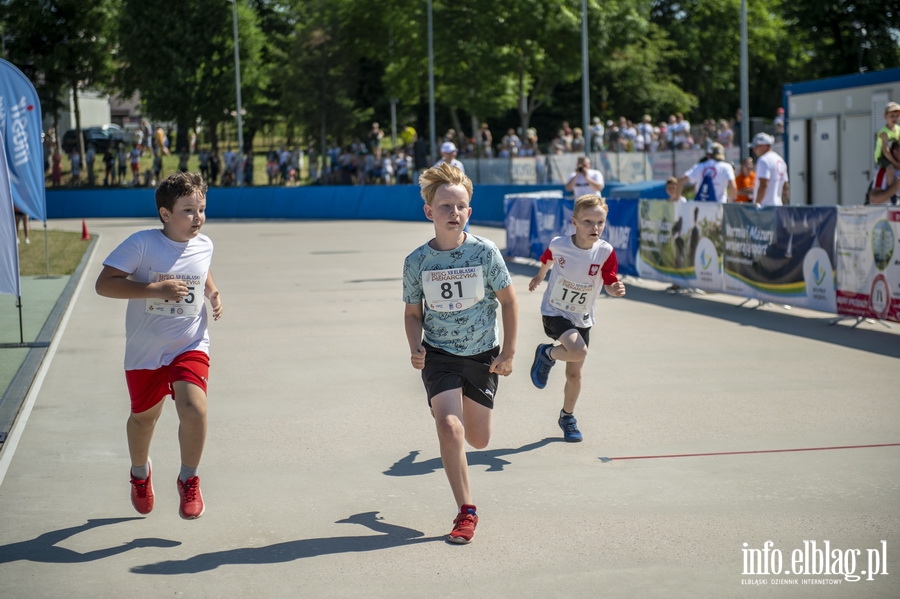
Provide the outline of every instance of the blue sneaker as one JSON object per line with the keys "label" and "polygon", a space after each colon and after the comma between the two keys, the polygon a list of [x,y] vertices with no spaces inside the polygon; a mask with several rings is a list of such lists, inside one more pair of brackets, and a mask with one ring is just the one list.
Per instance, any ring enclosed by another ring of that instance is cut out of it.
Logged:
{"label": "blue sneaker", "polygon": [[537,388],[542,389],[546,387],[550,370],[556,362],[547,357],[545,350],[552,347],[552,344],[539,344],[536,349],[534,361],[531,368],[531,378],[533,383]]}
{"label": "blue sneaker", "polygon": [[564,434],[564,439],[568,442],[578,442],[582,441],[583,437],[577,426],[577,421],[574,415],[561,415],[558,421],[558,423]]}

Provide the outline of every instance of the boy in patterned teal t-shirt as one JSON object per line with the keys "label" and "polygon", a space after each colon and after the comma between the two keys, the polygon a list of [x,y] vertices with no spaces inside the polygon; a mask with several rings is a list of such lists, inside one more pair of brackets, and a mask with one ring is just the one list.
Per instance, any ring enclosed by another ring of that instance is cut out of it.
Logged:
{"label": "boy in patterned teal t-shirt", "polygon": [[[435,237],[405,258],[403,274],[403,298],[406,304],[404,319],[413,368],[420,369],[437,430],[442,463],[459,509],[448,542],[463,544],[471,541],[478,519],[469,484],[465,442],[478,449],[486,447],[491,435],[491,413],[499,375],[507,376],[511,373],[517,333],[518,306],[510,275],[497,246],[489,240],[467,233],[464,229],[471,215],[472,182],[459,169],[445,163],[424,171],[419,180],[426,217],[434,223]],[[502,309],[503,341],[501,347],[496,315],[498,302]]]}

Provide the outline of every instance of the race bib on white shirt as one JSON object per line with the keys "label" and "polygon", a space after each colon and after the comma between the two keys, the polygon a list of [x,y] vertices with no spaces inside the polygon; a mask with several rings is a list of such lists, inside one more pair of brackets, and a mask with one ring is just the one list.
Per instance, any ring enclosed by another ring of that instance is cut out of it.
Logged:
{"label": "race bib on white shirt", "polygon": [[205,274],[163,273],[151,271],[149,283],[153,283],[173,279],[183,280],[188,285],[188,294],[180,300],[174,301],[151,298],[146,299],[146,312],[157,315],[175,317],[195,317],[200,314],[203,304],[203,293],[205,282]]}
{"label": "race bib on white shirt", "polygon": [[571,281],[561,276],[558,276],[550,294],[549,303],[558,309],[575,314],[583,314],[589,311],[594,295],[594,282],[577,282]]}
{"label": "race bib on white shirt", "polygon": [[483,266],[477,266],[440,270],[426,271],[422,273],[422,288],[428,308],[440,312],[451,312],[463,310],[472,307],[483,299],[485,294],[483,271]]}

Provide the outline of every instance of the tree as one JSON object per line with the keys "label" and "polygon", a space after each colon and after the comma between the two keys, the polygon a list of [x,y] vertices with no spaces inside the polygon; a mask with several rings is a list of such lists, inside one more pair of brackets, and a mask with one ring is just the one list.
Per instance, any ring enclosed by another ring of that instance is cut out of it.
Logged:
{"label": "tree", "polygon": [[[187,3],[171,0],[148,3],[141,0],[123,0],[120,25],[123,34],[121,44],[122,68],[117,82],[126,94],[139,90],[147,112],[157,119],[176,122],[177,128],[177,150],[188,148],[188,131],[200,121],[208,126],[213,146],[217,145],[216,126],[236,110],[232,6],[219,0],[197,0]],[[253,11],[238,1],[242,96],[250,107],[264,84],[263,74],[257,66],[262,43]]]}
{"label": "tree", "polygon": [[[73,91],[76,130],[82,130],[78,91],[87,87],[109,92],[114,71],[117,37],[114,25],[117,5],[116,0],[98,0],[87,3],[70,0],[6,0],[0,7],[0,19],[3,23],[4,40],[9,60],[19,66],[35,85],[45,111],[52,113],[55,124],[57,114],[64,106],[60,100],[67,87]],[[79,136],[79,152],[84,155],[83,138]]]}
{"label": "tree", "polygon": [[812,79],[856,73],[868,70],[881,70],[900,66],[900,39],[897,22],[900,17],[900,0],[887,0],[879,2],[842,0],[794,0],[784,3],[784,13],[796,44],[808,49],[810,59],[802,79]]}

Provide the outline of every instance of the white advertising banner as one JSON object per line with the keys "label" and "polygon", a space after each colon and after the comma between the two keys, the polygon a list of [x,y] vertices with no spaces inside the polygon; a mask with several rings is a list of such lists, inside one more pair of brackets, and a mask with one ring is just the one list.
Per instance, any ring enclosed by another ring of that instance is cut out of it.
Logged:
{"label": "white advertising banner", "polygon": [[837,312],[841,315],[890,320],[900,322],[900,207],[885,206],[839,207],[836,235],[837,299]]}

